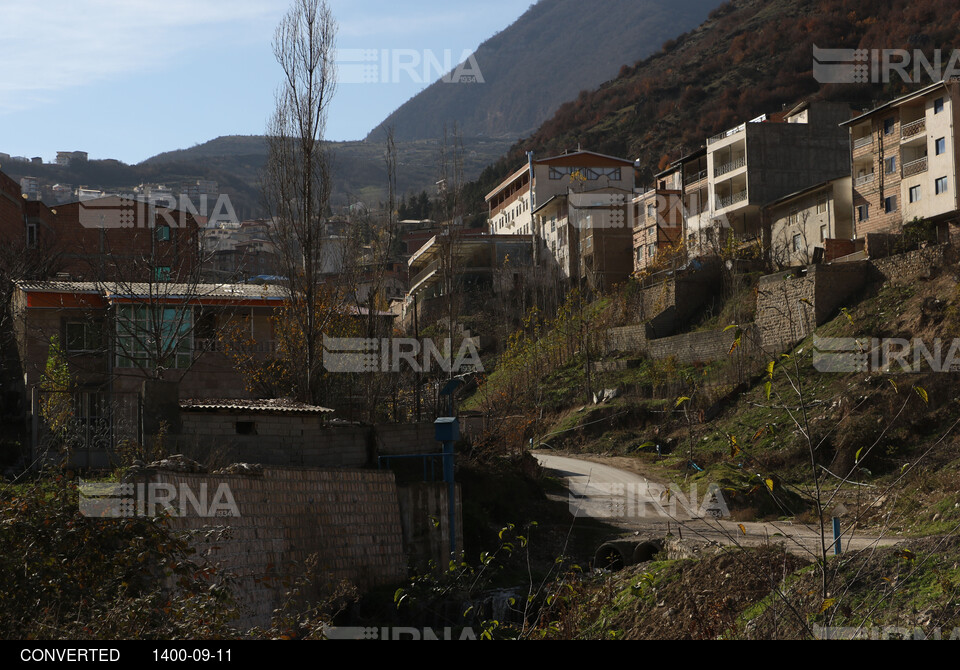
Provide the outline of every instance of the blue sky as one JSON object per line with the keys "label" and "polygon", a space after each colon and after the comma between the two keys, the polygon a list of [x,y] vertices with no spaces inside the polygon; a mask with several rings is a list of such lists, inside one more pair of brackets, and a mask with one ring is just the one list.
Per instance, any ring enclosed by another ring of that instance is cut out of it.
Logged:
{"label": "blue sky", "polygon": [[[274,92],[281,76],[270,47],[276,25],[289,8],[288,0],[0,0],[0,152],[53,161],[57,150],[86,150],[92,158],[115,158],[133,164],[162,151],[189,147],[224,134],[262,134],[274,105]],[[433,66],[395,67],[430,56],[440,62],[450,58],[455,66],[462,54],[512,23],[529,7],[530,1],[488,0],[482,3],[464,0],[328,0],[338,24],[338,49],[376,50],[377,83],[340,83],[331,108],[327,137],[336,140],[359,139],[410,97],[439,75]]]}

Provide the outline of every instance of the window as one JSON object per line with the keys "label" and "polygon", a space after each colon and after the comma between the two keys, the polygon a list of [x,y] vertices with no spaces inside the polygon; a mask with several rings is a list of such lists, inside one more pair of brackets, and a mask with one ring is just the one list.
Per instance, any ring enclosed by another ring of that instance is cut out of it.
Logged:
{"label": "window", "polygon": [[884,199],[884,209],[885,213],[895,212],[897,208],[897,200],[896,196],[889,196]]}
{"label": "window", "polygon": [[884,160],[885,169],[885,174],[892,174],[896,173],[896,157],[891,157]]}
{"label": "window", "polygon": [[827,239],[827,225],[821,225],[820,228],[820,241],[823,242]]}
{"label": "window", "polygon": [[935,100],[933,106],[935,115],[943,111],[944,107],[944,98],[941,97]]}
{"label": "window", "polygon": [[171,271],[169,266],[160,266],[154,268],[154,281],[159,282],[169,282],[171,279]]}
{"label": "window", "polygon": [[32,249],[36,248],[37,244],[37,228],[36,224],[32,223],[28,223],[26,230],[26,245],[28,249]]}
{"label": "window", "polygon": [[823,195],[818,198],[816,210],[817,214],[824,214],[827,210],[827,195]]}
{"label": "window", "polygon": [[788,219],[788,224],[797,224],[799,221],[799,213],[796,209],[789,214]]}
{"label": "window", "polygon": [[857,221],[865,221],[869,219],[869,204],[865,204],[857,207]]}
{"label": "window", "polygon": [[646,214],[647,218],[654,218],[656,215],[656,207],[655,203],[647,203]]}
{"label": "window", "polygon": [[141,305],[124,305],[117,308],[116,319],[116,333],[117,337],[116,364],[117,368],[151,368],[157,365],[167,368],[188,369],[192,359],[193,343],[192,338],[193,310],[168,307]]}
{"label": "window", "polygon": [[91,322],[74,321],[65,323],[65,330],[66,352],[71,353],[95,352],[101,348],[100,328],[99,324]]}
{"label": "window", "polygon": [[935,186],[935,192],[937,195],[942,194],[947,192],[948,188],[947,181],[947,177],[944,176],[936,179]]}
{"label": "window", "polygon": [[891,135],[894,133],[895,125],[895,117],[890,117],[892,118],[885,119],[883,123],[883,129],[884,135]]}
{"label": "window", "polygon": [[938,138],[935,142],[935,154],[938,155],[944,154],[946,150],[945,147],[945,138]]}
{"label": "window", "polygon": [[159,241],[170,241],[171,235],[171,229],[169,225],[161,225],[156,228],[156,239]]}
{"label": "window", "polygon": [[913,203],[918,202],[921,198],[921,187],[918,185],[910,187],[909,192],[909,202]]}
{"label": "window", "polygon": [[800,233],[793,234],[793,252],[797,252],[801,251],[802,245],[802,239]]}

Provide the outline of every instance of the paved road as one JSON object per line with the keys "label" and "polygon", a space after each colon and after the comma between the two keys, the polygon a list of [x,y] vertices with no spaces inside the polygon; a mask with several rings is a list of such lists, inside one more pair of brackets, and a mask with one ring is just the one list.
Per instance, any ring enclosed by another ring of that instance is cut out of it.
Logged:
{"label": "paved road", "polygon": [[[568,504],[573,515],[599,519],[625,530],[650,535],[673,533],[685,539],[704,540],[722,544],[755,546],[767,543],[782,543],[791,552],[810,558],[819,556],[821,539],[818,527],[782,522],[738,522],[729,520],[722,496],[697,499],[696,492],[672,490],[635,473],[594,462],[542,452],[533,453],[544,468],[552,470],[555,476],[566,479],[569,491]],[[844,551],[869,549],[874,547],[895,544],[900,538],[889,536],[880,538],[851,535],[847,530],[840,536]],[[832,529],[828,528],[827,542],[833,543]]]}

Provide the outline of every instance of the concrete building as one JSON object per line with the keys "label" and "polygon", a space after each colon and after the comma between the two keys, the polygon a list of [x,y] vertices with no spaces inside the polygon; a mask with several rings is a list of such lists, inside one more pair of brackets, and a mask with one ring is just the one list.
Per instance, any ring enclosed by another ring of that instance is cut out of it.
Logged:
{"label": "concrete building", "polygon": [[708,139],[705,152],[706,188],[704,194],[701,156],[695,154],[680,163],[684,169],[684,197],[691,205],[686,224],[688,242],[696,253],[705,253],[726,243],[727,236],[732,235],[739,242],[764,240],[761,211],[764,206],[791,193],[849,173],[850,165],[850,145],[844,129],[838,125],[850,119],[851,113],[847,105],[821,102],[805,102],[783,113],[760,116]]}
{"label": "concrete building", "polygon": [[774,201],[765,208],[764,217],[771,231],[770,256],[773,266],[782,268],[799,265],[808,265],[821,259],[828,262],[853,252],[853,214],[851,194],[851,178],[847,176],[807,188]]}
{"label": "concrete building", "polygon": [[69,166],[74,161],[88,161],[88,153],[83,151],[58,151],[56,161],[59,166]]}
{"label": "concrete building", "polygon": [[26,197],[29,200],[40,200],[41,189],[40,180],[36,177],[26,176],[20,179],[20,188],[22,195]]}
{"label": "concrete building", "polygon": [[677,166],[656,175],[656,185],[635,196],[632,203],[633,219],[633,268],[635,272],[642,272],[657,265],[658,259],[663,260],[662,253],[676,249],[684,241],[684,213],[683,168]]}
{"label": "concrete building", "polygon": [[957,125],[960,120],[960,82],[937,82],[913,93],[888,102],[843,124],[849,131],[853,171],[852,195],[854,211],[854,235],[860,239],[871,233],[900,233],[904,224],[919,218],[936,223],[942,242],[947,239],[949,228],[957,224],[958,200],[957,168],[958,164]]}

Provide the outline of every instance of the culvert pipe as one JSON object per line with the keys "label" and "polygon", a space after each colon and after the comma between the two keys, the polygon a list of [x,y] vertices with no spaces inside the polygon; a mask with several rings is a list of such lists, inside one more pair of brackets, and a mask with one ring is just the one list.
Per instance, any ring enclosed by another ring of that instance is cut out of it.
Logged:
{"label": "culvert pipe", "polygon": [[619,570],[627,566],[652,560],[654,556],[663,550],[663,540],[654,540],[633,538],[631,539],[611,540],[600,545],[594,556],[594,567],[609,570]]}

